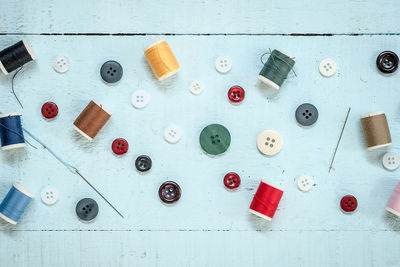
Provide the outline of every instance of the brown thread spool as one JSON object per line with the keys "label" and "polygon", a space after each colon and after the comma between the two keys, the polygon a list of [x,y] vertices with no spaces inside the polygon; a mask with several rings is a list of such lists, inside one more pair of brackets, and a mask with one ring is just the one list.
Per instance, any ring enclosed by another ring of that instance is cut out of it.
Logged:
{"label": "brown thread spool", "polygon": [[73,124],[75,130],[85,137],[91,141],[98,133],[101,129],[104,126],[111,116],[111,113],[109,112],[96,102],[92,100],[91,101],[80,114],[76,119]]}
{"label": "brown thread spool", "polygon": [[380,112],[369,113],[361,116],[361,123],[363,130],[366,143],[368,150],[371,150],[391,145],[392,143],[390,132],[388,124],[385,113],[382,111],[378,111]]}

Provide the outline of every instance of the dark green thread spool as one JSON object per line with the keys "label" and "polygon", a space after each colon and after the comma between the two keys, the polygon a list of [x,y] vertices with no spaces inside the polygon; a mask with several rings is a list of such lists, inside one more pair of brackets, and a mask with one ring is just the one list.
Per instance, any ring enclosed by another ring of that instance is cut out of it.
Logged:
{"label": "dark green thread spool", "polygon": [[271,53],[267,61],[264,66],[260,72],[258,77],[260,81],[261,81],[268,86],[273,88],[279,90],[284,81],[289,73],[292,69],[295,63],[295,58],[282,51],[283,50],[274,49]]}

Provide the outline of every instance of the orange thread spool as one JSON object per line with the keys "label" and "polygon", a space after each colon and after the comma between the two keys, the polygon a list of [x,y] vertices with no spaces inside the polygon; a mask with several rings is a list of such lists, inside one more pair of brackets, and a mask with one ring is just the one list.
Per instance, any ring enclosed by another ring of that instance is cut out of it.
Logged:
{"label": "orange thread spool", "polygon": [[85,108],[76,119],[73,124],[76,131],[77,131],[82,135],[91,141],[98,133],[101,129],[104,126],[111,116],[111,113],[106,110],[99,104],[92,100]]}
{"label": "orange thread spool", "polygon": [[171,49],[167,42],[164,40],[160,40],[147,48],[144,53],[149,64],[154,74],[159,81],[161,81],[175,74],[180,70],[180,66]]}

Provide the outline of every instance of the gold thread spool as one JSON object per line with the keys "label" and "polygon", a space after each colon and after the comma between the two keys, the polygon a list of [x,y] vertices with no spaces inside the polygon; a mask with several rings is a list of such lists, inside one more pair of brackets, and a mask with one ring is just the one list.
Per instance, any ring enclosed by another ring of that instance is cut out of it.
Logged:
{"label": "gold thread spool", "polygon": [[92,100],[89,103],[76,119],[73,124],[75,130],[85,137],[91,141],[98,133],[106,123],[109,119],[111,117],[111,113],[109,112],[96,102]]}
{"label": "gold thread spool", "polygon": [[179,64],[166,40],[160,40],[148,47],[144,52],[146,58],[154,74],[159,81],[161,81],[173,75],[178,72],[180,68]]}
{"label": "gold thread spool", "polygon": [[386,116],[383,111],[378,111],[380,112],[369,113],[361,116],[361,124],[363,129],[365,140],[368,150],[371,150],[391,145],[392,143],[390,132]]}

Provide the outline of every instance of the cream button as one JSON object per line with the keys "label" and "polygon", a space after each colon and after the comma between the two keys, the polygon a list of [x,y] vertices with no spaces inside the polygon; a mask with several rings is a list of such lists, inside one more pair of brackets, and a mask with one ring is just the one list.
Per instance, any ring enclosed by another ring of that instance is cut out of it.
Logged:
{"label": "cream button", "polygon": [[299,177],[298,182],[297,184],[299,189],[304,192],[306,192],[310,190],[313,186],[313,180],[310,176],[306,175],[304,175]]}
{"label": "cream button", "polygon": [[319,66],[319,70],[322,76],[323,75],[325,77],[329,77],[335,74],[336,70],[336,63],[331,59],[327,58],[327,59],[322,60]]}
{"label": "cream button", "polygon": [[265,130],[258,136],[257,141],[257,147],[260,152],[265,155],[271,156],[277,154],[281,150],[283,143],[282,138],[278,132],[271,130]]}
{"label": "cream button", "polygon": [[190,88],[189,86],[191,93],[194,93],[192,94],[196,95],[200,94],[203,90],[203,86],[201,82],[199,81],[194,81],[190,84]]}
{"label": "cream button", "polygon": [[47,186],[43,188],[41,192],[41,199],[44,204],[49,205],[49,206],[54,204],[57,202],[59,194],[57,189],[51,186]]}
{"label": "cream button", "polygon": [[64,73],[68,71],[70,66],[70,64],[68,58],[64,56],[58,56],[54,59],[53,63],[53,67],[56,72],[60,73]]}
{"label": "cream button", "polygon": [[398,154],[393,152],[387,152],[382,158],[382,162],[384,167],[388,170],[392,171],[398,168],[400,164],[400,158]]}
{"label": "cream button", "polygon": [[225,56],[220,56],[216,59],[215,64],[215,66],[218,72],[222,73],[226,73],[230,71],[232,67],[232,62],[230,58]]}

